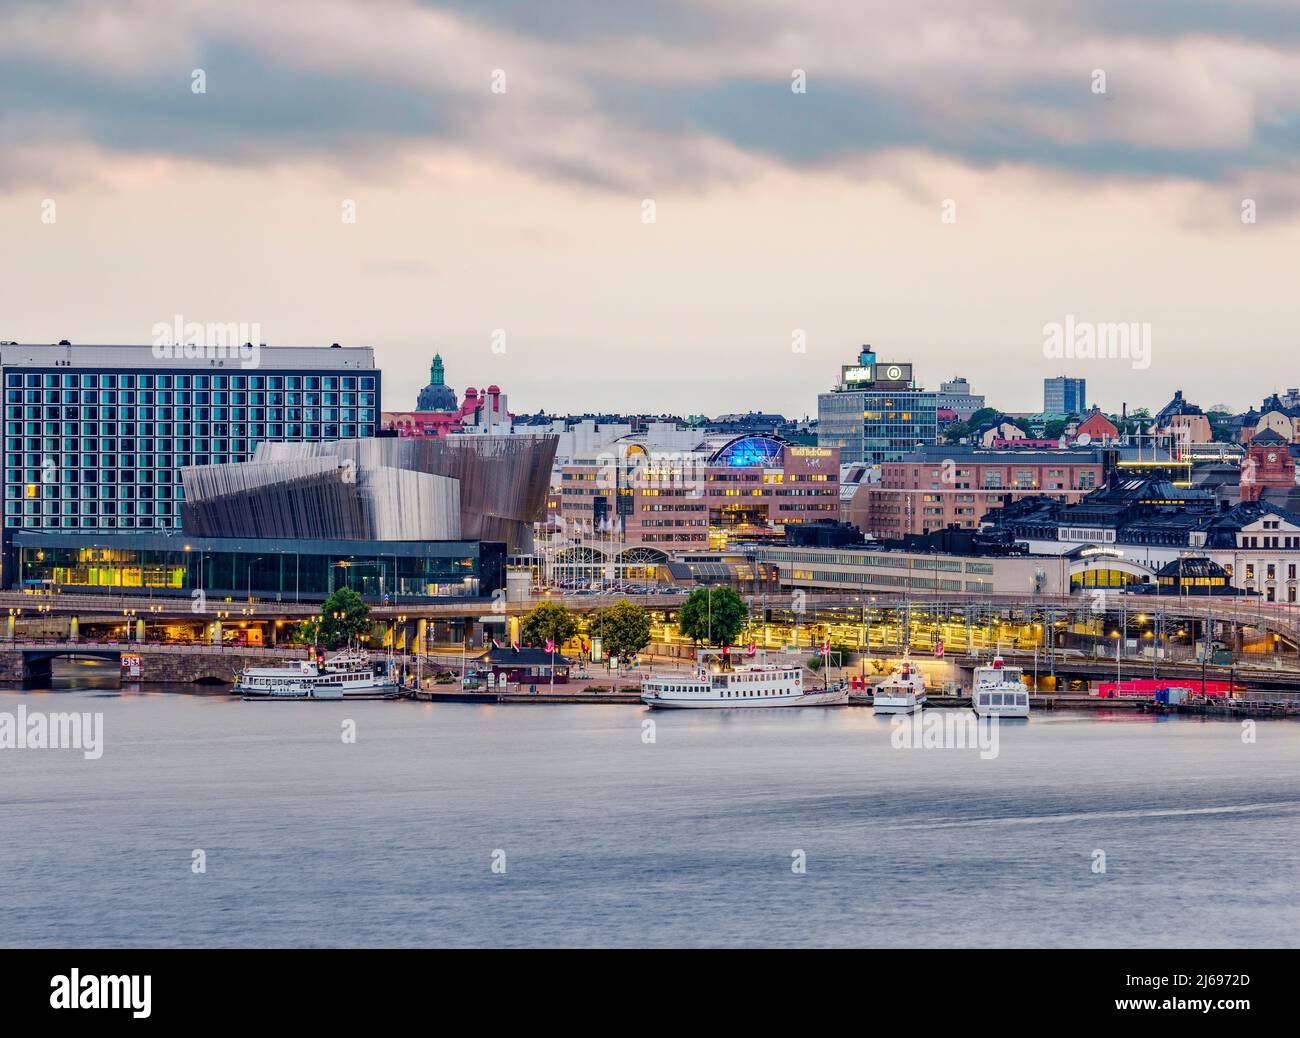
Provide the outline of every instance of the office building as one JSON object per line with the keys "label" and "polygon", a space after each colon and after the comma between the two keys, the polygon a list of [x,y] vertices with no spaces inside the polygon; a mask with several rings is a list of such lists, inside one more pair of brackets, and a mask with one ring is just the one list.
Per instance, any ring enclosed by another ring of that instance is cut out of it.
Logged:
{"label": "office building", "polygon": [[942,382],[937,397],[937,408],[941,411],[952,411],[957,421],[967,422],[974,413],[985,407],[985,396],[981,394],[973,394],[967,379],[963,377],[957,377],[949,381]]}
{"label": "office building", "polygon": [[848,507],[848,521],[869,535],[889,539],[929,533],[953,526],[967,530],[977,529],[984,514],[1025,497],[1045,494],[1073,505],[1106,483],[1106,463],[1101,449],[1052,450],[984,449],[966,445],[931,445],[919,448],[897,462],[885,462],[879,484],[863,484]]}
{"label": "office building", "polygon": [[1083,415],[1086,410],[1086,379],[1061,376],[1044,379],[1044,414],[1056,416]]}
{"label": "office building", "polygon": [[820,447],[838,450],[842,462],[863,461],[875,466],[901,457],[919,445],[938,442],[938,393],[916,388],[911,363],[880,363],[870,345],[863,345],[856,364],[843,366],[837,388],[818,396],[818,443]]}

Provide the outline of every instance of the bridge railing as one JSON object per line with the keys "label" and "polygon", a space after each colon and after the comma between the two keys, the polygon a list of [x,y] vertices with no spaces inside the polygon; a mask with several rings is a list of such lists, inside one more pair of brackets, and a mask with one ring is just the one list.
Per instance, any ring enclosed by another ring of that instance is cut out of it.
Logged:
{"label": "bridge railing", "polygon": [[111,639],[75,640],[48,638],[18,638],[14,639],[0,639],[0,650],[56,649],[108,650],[126,652],[157,652],[180,653],[199,651],[235,655],[279,654],[306,657],[307,646],[269,646],[214,644],[203,642],[175,642],[123,640]]}
{"label": "bridge railing", "polygon": [[1233,691],[1230,701],[1246,705],[1274,705],[1290,707],[1300,707],[1300,692],[1262,690],[1258,691]]}

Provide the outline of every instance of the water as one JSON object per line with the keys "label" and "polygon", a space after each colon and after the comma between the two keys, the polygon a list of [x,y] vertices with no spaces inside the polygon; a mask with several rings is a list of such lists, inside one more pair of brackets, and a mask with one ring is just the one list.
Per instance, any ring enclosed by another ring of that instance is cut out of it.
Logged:
{"label": "water", "polygon": [[[106,750],[98,762],[73,751],[0,750],[0,888],[5,894],[0,943],[9,946],[167,946],[938,945],[1295,946],[1299,932],[1300,723],[1259,721],[1257,743],[1243,745],[1240,724],[1226,721],[1060,712],[1002,725],[998,759],[982,761],[974,750],[894,750],[889,722],[864,709],[646,713],[641,707],[376,703],[245,703],[224,695],[84,689],[49,693],[0,693],[0,710],[103,710]],[[641,722],[653,715],[656,743],[643,744]],[[207,873],[191,872],[193,850],[206,851]],[[356,744],[341,739],[344,719],[356,721]],[[796,849],[806,854],[807,873],[791,872]],[[491,871],[495,850],[505,851],[506,874]],[[1096,850],[1106,852],[1106,873],[1093,873]]]}

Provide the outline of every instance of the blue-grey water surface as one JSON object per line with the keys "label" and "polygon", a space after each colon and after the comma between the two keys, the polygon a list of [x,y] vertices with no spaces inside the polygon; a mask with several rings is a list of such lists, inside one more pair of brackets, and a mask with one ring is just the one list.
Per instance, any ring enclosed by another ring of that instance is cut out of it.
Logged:
{"label": "blue-grey water surface", "polygon": [[[863,708],[655,713],[655,742],[643,742],[644,709],[632,706],[246,703],[225,695],[80,689],[53,693],[0,693],[0,709],[103,711],[106,750],[96,762],[75,751],[0,750],[0,944],[8,946],[748,946],[1297,945],[1300,936],[1300,723],[1261,720],[1253,745],[1231,721],[1064,712],[1002,725],[999,758],[985,761],[973,750],[895,750],[888,721]],[[193,850],[206,851],[206,874],[191,872]],[[340,738],[346,719],[356,722],[356,743]],[[796,850],[806,855],[806,874],[791,871]],[[495,851],[504,851],[505,874],[492,871]],[[1105,873],[1094,872],[1095,851],[1105,853]]]}

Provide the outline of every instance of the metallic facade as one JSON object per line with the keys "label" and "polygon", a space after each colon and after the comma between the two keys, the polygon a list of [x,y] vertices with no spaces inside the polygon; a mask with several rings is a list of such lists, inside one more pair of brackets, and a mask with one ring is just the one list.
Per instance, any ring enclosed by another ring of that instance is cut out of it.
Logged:
{"label": "metallic facade", "polygon": [[532,523],[543,515],[557,440],[554,436],[483,435],[442,439],[368,438],[319,443],[260,443],[251,462],[184,469],[185,502],[182,519],[187,533],[212,536],[491,541],[505,543],[513,554],[532,549]]}

